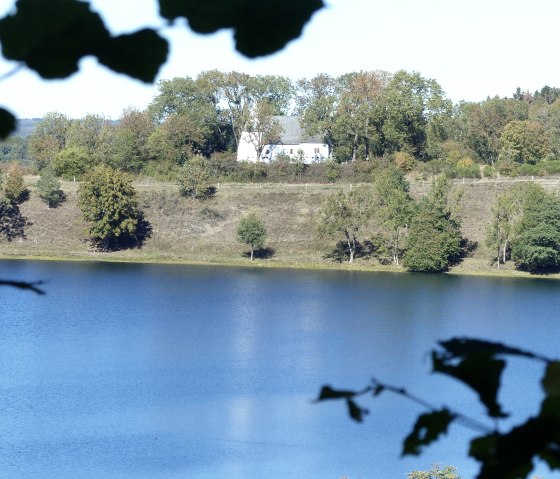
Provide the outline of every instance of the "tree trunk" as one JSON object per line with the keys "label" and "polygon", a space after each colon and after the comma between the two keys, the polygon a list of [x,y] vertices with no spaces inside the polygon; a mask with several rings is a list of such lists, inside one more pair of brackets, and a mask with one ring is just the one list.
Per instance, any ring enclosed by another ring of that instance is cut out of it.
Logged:
{"label": "tree trunk", "polygon": [[509,241],[505,240],[503,250],[503,261],[504,265],[506,261],[506,254],[508,242]]}
{"label": "tree trunk", "polygon": [[354,254],[354,250],[352,246],[352,242],[349,234],[346,230],[345,235],[346,239],[348,248],[349,250],[349,263],[351,263],[353,262]]}
{"label": "tree trunk", "polygon": [[251,258],[250,256],[251,261],[253,261],[254,255],[254,249],[252,245],[251,247]]}

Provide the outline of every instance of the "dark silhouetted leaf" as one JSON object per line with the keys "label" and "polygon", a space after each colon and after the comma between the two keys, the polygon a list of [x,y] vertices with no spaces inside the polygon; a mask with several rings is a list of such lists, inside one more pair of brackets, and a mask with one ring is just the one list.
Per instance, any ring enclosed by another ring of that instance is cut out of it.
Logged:
{"label": "dark silhouetted leaf", "polygon": [[560,396],[560,361],[555,361],[548,364],[546,370],[544,378],[543,376],[542,385],[544,390],[548,396]]}
{"label": "dark silhouetted leaf", "polygon": [[550,446],[558,432],[558,425],[544,418],[530,418],[530,419],[520,426],[513,429],[508,434],[495,434],[478,438],[471,442],[469,455],[481,463],[481,469],[477,479],[515,479],[526,477],[533,468],[533,457],[549,452]]}
{"label": "dark silhouetted leaf", "polygon": [[404,440],[403,449],[403,455],[419,455],[423,446],[425,446],[437,440],[441,434],[447,433],[449,424],[456,418],[446,408],[437,411],[420,415],[417,419],[412,431]]}
{"label": "dark silhouetted leaf", "polygon": [[317,400],[318,401],[334,399],[349,398],[355,396],[356,392],[352,391],[342,390],[336,390],[327,385],[322,387],[320,394]]}
{"label": "dark silhouetted leaf", "polygon": [[90,10],[88,3],[75,0],[18,0],[16,4],[17,12],[0,20],[0,40],[3,54],[7,59],[21,61],[44,78],[64,78],[77,71],[79,62],[82,57],[90,55],[95,56],[104,64],[113,70],[147,82],[153,82],[160,66],[166,61],[168,49],[167,42],[152,30],[146,29],[130,34],[111,37],[100,16]]}
{"label": "dark silhouetted leaf", "polygon": [[0,286],[6,286],[13,287],[19,289],[25,290],[29,290],[36,293],[42,295],[46,293],[38,286],[42,284],[42,281],[32,282],[14,281],[6,280],[0,280]]}
{"label": "dark silhouetted leaf", "polygon": [[473,354],[480,354],[492,356],[499,355],[510,355],[521,356],[531,358],[536,358],[537,356],[533,353],[510,347],[504,344],[468,338],[452,338],[451,340],[438,342],[451,356],[458,358],[463,358]]}
{"label": "dark silhouetted leaf", "polygon": [[5,139],[9,134],[15,130],[16,126],[16,119],[11,113],[4,109],[0,107],[0,139]]}
{"label": "dark silhouetted leaf", "polygon": [[45,78],[63,78],[77,71],[79,61],[82,57],[93,53],[97,44],[105,42],[109,35],[99,15],[91,11],[88,3],[72,0],[18,0],[16,4],[17,12],[0,20],[0,40],[4,57],[10,60],[21,61]]}
{"label": "dark silhouetted leaf", "polygon": [[249,57],[255,57],[273,53],[281,49],[290,41],[300,36],[304,26],[315,12],[324,6],[322,0],[160,0],[160,12],[163,17],[172,20],[181,17],[186,17],[191,28],[195,31],[201,33],[211,33],[223,28],[233,28],[237,50]]}
{"label": "dark silhouetted leaf", "polygon": [[434,351],[432,355],[433,367],[433,371],[449,375],[462,382],[478,393],[481,402],[486,406],[489,416],[497,418],[508,416],[502,410],[500,405],[497,402],[497,395],[500,385],[501,375],[505,366],[505,361],[492,358],[492,356],[471,354],[457,364],[453,364],[450,358]]}
{"label": "dark silhouetted leaf", "polygon": [[363,418],[363,416],[368,414],[370,412],[366,409],[362,408],[355,403],[352,399],[348,398],[346,400],[348,408],[348,412],[351,418],[354,420],[358,422],[362,422]]}
{"label": "dark silhouetted leaf", "polygon": [[122,73],[145,82],[153,82],[158,72],[161,65],[166,61],[168,52],[168,42],[151,30],[146,29],[127,35],[123,35],[112,38],[104,44],[97,47],[95,52],[98,57],[99,61],[114,71]]}

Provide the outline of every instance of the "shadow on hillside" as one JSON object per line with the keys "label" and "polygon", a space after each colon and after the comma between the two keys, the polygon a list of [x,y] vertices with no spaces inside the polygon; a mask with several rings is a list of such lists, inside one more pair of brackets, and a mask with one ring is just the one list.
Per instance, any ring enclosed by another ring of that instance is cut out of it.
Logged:
{"label": "shadow on hillside", "polygon": [[[276,253],[276,252],[273,248],[269,247],[264,247],[266,248],[262,248],[254,250],[254,259],[269,259],[273,257]],[[247,258],[250,258],[251,255],[250,252],[246,252],[242,255]]]}
{"label": "shadow on hillside", "polygon": [[[333,251],[324,255],[322,259],[327,259],[336,262],[341,263],[349,261],[349,254],[347,244],[343,241],[339,241],[336,245]],[[363,258],[370,257],[375,253],[375,248],[372,242],[367,240],[362,243],[358,242],[356,244],[356,249],[355,253],[354,258]]]}

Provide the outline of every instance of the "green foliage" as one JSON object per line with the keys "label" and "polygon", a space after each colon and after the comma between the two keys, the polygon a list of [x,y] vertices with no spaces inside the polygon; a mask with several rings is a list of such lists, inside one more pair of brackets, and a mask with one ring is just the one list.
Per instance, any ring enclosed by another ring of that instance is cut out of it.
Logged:
{"label": "green foliage", "polygon": [[265,225],[262,219],[254,212],[251,212],[241,218],[237,226],[236,233],[237,241],[250,246],[250,256],[251,262],[254,258],[254,250],[257,249],[263,248],[267,237],[267,233]]}
{"label": "green foliage", "polygon": [[500,151],[499,156],[500,160],[511,161],[518,163],[527,163],[534,164],[540,161],[550,153],[550,147],[548,143],[546,134],[543,127],[540,123],[532,121],[511,121],[503,128],[499,142],[500,146]]}
{"label": "green foliage", "polygon": [[2,192],[4,197],[12,204],[19,204],[27,199],[29,195],[29,191],[25,185],[23,175],[23,170],[15,163],[11,163],[3,175],[2,184]]}
{"label": "green foliage", "polygon": [[412,219],[405,245],[405,253],[402,262],[409,271],[438,272],[447,270],[452,264],[459,259],[461,252],[461,242],[460,219],[458,213],[458,194],[452,190],[452,184],[443,176],[439,176],[434,182],[427,196],[420,201],[417,211]]}
{"label": "green foliage", "polygon": [[30,156],[39,170],[49,166],[52,161],[55,157],[66,145],[66,136],[71,122],[65,115],[55,112],[51,112],[44,115],[41,121],[35,125],[33,130],[28,140],[28,152]]}
{"label": "green foliage", "polygon": [[408,193],[409,189],[409,185],[400,170],[391,168],[384,170],[378,172],[374,179],[375,201],[373,214],[380,229],[380,236],[383,242],[383,247],[387,249],[390,253],[394,264],[399,265],[401,255],[403,247],[402,242],[403,237],[413,216],[414,210],[414,205]]}
{"label": "green foliage", "polygon": [[61,185],[50,169],[44,169],[35,186],[41,199],[47,204],[49,208],[55,208],[67,198],[61,189]]}
{"label": "green foliage", "polygon": [[181,196],[192,197],[198,199],[208,198],[214,194],[216,189],[212,184],[212,178],[203,156],[197,155],[185,163],[180,171],[177,179]]}
{"label": "green foliage", "polygon": [[80,180],[86,172],[92,168],[91,159],[86,150],[82,148],[75,147],[73,148],[65,148],[58,153],[52,161],[50,165],[54,174],[67,180]]}
{"label": "green foliage", "polygon": [[350,193],[339,192],[328,196],[320,209],[317,227],[318,237],[337,238],[343,237],[349,255],[349,262],[352,263],[355,255],[358,242],[358,236],[368,225],[372,205],[371,196],[371,189],[365,187],[353,189]]}
{"label": "green foliage", "polygon": [[102,251],[108,251],[141,245],[151,234],[151,228],[138,208],[135,191],[130,177],[126,174],[113,169],[107,166],[99,166],[90,172],[84,179],[78,190],[78,204],[88,224],[87,231],[91,242]]}
{"label": "green foliage", "polygon": [[[476,393],[486,408],[488,417],[491,421],[489,425],[483,424],[465,414],[446,407],[438,408],[400,388],[373,380],[367,387],[359,391],[335,389],[327,385],[321,389],[318,400],[345,400],[350,417],[360,422],[367,412],[358,402],[359,396],[393,393],[421,405],[429,411],[420,415],[410,434],[405,438],[403,447],[404,455],[417,455],[422,448],[437,440],[451,424],[460,422],[480,434],[470,442],[469,455],[481,464],[477,479],[517,479],[527,477],[533,468],[533,461],[540,458],[553,470],[560,469],[560,459],[558,455],[560,444],[560,361],[548,358],[504,344],[466,338],[454,338],[439,343],[440,347],[431,353],[433,371],[441,373],[461,382]],[[544,398],[537,413],[505,432],[500,432],[496,421],[507,416],[497,399],[507,358],[524,358],[544,365],[544,374],[541,381]],[[416,471],[408,476],[414,479],[425,479],[456,478],[455,469],[437,469],[430,471]]]}
{"label": "green foliage", "polygon": [[341,175],[340,170],[341,170],[340,165],[336,162],[331,160],[327,162],[327,169],[326,176],[329,182],[334,182],[339,179]]}
{"label": "green foliage", "polygon": [[512,244],[512,256],[518,268],[527,270],[531,272],[544,272],[557,270],[560,266],[560,199],[556,194],[546,191],[540,186],[532,184],[525,189],[521,211],[521,216],[516,225],[516,234]]}
{"label": "green foliage", "polygon": [[17,204],[10,201],[5,198],[0,198],[0,235],[10,242],[16,237],[25,238],[25,227],[30,224],[25,217],[23,217]]}

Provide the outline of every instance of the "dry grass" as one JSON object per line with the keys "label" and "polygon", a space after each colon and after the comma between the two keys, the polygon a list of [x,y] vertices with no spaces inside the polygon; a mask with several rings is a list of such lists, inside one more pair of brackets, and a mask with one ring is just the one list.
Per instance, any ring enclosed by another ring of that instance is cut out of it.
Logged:
{"label": "dry grass", "polygon": [[[317,212],[327,195],[342,188],[349,189],[350,185],[221,185],[215,197],[204,201],[182,198],[172,183],[154,182],[150,180],[136,183],[140,205],[153,229],[153,235],[142,248],[109,253],[100,253],[93,250],[84,233],[85,225],[76,203],[77,183],[63,182],[62,187],[67,196],[67,201],[57,208],[49,209],[37,196],[33,190],[29,200],[21,206],[22,212],[32,224],[27,228],[26,239],[0,242],[0,253],[3,257],[50,258],[101,260],[233,264],[249,264],[244,255],[246,249],[235,240],[235,228],[241,216],[252,210],[263,216],[268,230],[268,245],[274,253],[266,259],[259,260],[256,264],[271,266],[337,268],[349,266],[334,262],[325,256],[334,248],[334,243],[327,244],[316,239],[315,234]],[[473,255],[453,270],[457,273],[515,275],[519,273],[507,268],[497,271],[490,264],[490,253],[484,244],[485,233],[490,221],[492,203],[498,194],[511,187],[512,182],[502,183],[482,181],[463,185],[463,236],[479,244]],[[382,266],[374,259],[358,258],[353,269],[397,270]],[[419,197],[427,192],[427,183],[415,182],[410,186],[413,197]],[[544,187],[557,188],[556,183],[544,180]],[[37,178],[30,177],[26,180],[32,186]]]}

